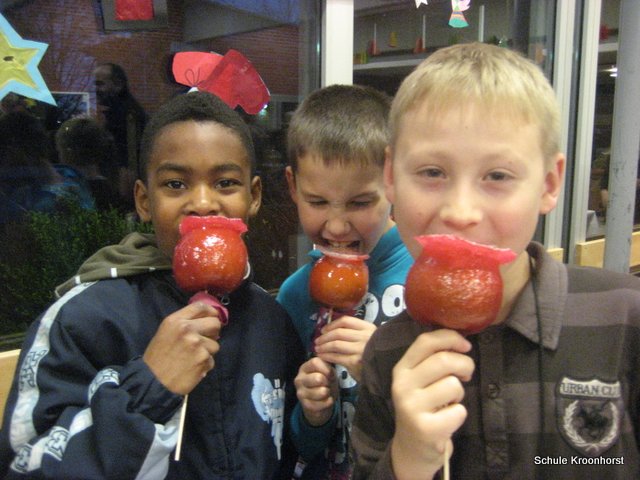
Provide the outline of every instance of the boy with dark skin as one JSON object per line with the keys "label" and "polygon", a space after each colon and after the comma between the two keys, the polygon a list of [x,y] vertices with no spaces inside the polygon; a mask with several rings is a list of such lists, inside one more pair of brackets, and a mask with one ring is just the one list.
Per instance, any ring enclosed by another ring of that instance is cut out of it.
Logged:
{"label": "boy with dark skin", "polygon": [[[76,276],[56,289],[61,296],[33,325],[26,337],[0,435],[0,472],[8,478],[46,477],[51,478],[289,478],[297,455],[291,451],[286,430],[289,412],[296,400],[292,383],[304,353],[289,317],[268,293],[251,282],[249,264],[243,284],[220,300],[229,311],[229,323],[222,327],[217,309],[199,302],[188,304],[190,294],[177,287],[171,271],[171,260],[182,220],[189,216],[223,216],[248,221],[260,207],[261,181],[253,172],[253,148],[249,131],[238,115],[212,94],[198,92],[175,97],[158,111],[145,132],[142,154],[145,177],[135,183],[136,210],[143,221],[153,223],[155,234],[130,234],[118,245],[104,248],[84,263]],[[180,407],[189,394],[180,460],[175,462],[172,454],[178,440]]]}

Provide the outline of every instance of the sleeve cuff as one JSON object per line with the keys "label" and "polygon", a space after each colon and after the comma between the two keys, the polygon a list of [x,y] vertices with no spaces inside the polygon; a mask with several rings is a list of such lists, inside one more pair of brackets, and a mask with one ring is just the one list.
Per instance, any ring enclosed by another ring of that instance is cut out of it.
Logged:
{"label": "sleeve cuff", "polygon": [[336,428],[338,417],[338,405],[334,405],[333,413],[330,419],[324,424],[320,426],[311,426],[304,417],[300,403],[296,403],[291,418],[291,425],[294,442],[300,454],[305,460],[309,460],[325,450]]}
{"label": "sleeve cuff", "polygon": [[140,413],[156,423],[164,424],[171,418],[182,402],[183,397],[170,391],[158,381],[141,357],[137,357],[127,364],[121,372],[121,376],[120,380],[122,388],[126,389],[130,396],[128,407],[131,411]]}

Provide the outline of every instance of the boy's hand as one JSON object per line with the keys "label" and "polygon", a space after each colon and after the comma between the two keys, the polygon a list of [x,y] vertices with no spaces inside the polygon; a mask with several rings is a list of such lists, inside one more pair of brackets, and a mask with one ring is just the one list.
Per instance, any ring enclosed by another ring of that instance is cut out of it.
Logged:
{"label": "boy's hand", "polygon": [[297,397],[301,404],[305,418],[310,425],[315,426],[320,426],[330,420],[333,413],[333,408],[337,394],[337,383],[333,366],[317,357],[313,357],[303,364],[302,364],[294,381],[296,388]]}
{"label": "boy's hand", "polygon": [[157,378],[168,390],[180,395],[187,395],[215,365],[213,357],[219,349],[218,339],[221,326],[218,310],[201,302],[195,302],[181,309],[166,317],[161,323],[156,333],[145,350],[143,359]]}
{"label": "boy's hand", "polygon": [[464,354],[471,349],[470,343],[460,334],[452,330],[442,329],[420,335],[409,348],[393,369],[392,398],[396,415],[396,429],[391,446],[391,454],[394,473],[398,479],[409,478],[429,478],[441,468],[446,445],[448,445],[448,452],[452,452],[451,436],[463,423],[467,414],[466,409],[460,403],[465,394],[461,381],[468,381],[471,377],[475,366],[472,359]]}
{"label": "boy's hand", "polygon": [[322,330],[321,334],[315,341],[316,355],[326,362],[337,364],[344,366],[355,380],[359,382],[361,378],[362,366],[362,356],[367,343],[377,327],[370,322],[349,316],[342,316],[325,326]]}

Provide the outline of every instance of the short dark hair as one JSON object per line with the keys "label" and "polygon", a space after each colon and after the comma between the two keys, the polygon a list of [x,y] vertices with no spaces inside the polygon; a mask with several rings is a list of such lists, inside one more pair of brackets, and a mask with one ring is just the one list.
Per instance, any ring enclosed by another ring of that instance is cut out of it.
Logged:
{"label": "short dark hair", "polygon": [[113,63],[108,62],[97,65],[100,67],[105,66],[110,68],[110,76],[113,81],[121,85],[124,92],[129,92],[128,79],[125,70],[120,65]]}
{"label": "short dark hair", "polygon": [[218,97],[207,92],[197,91],[179,95],[166,102],[151,118],[144,131],[141,142],[140,167],[139,174],[142,180],[146,182],[149,157],[155,141],[162,129],[167,126],[175,123],[187,121],[206,122],[215,122],[229,129],[237,135],[245,148],[250,163],[252,174],[255,170],[255,154],[251,134],[248,126],[237,113],[228,106]]}
{"label": "short dark hair", "polygon": [[391,101],[390,97],[384,93],[371,87],[356,85],[332,85],[313,92],[303,100],[293,115],[287,134],[287,151],[289,163],[295,173],[299,158],[309,153],[314,153],[320,156],[325,163],[339,162],[343,163],[358,162],[364,165],[376,165],[381,167],[384,163],[384,150],[389,141],[389,136],[387,124]]}
{"label": "short dark hair", "polygon": [[43,160],[48,160],[51,153],[51,140],[41,120],[29,112],[15,111],[0,116],[0,164],[11,164],[15,166],[12,162],[22,158],[19,163],[39,163]]}
{"label": "short dark hair", "polygon": [[41,120],[28,112],[15,111],[0,116],[0,190],[12,189],[33,182],[48,183],[53,180],[52,169],[50,168],[51,140]]}
{"label": "short dark hair", "polygon": [[83,166],[93,164],[101,165],[108,162],[115,162],[115,143],[111,134],[93,118],[76,117],[68,120],[63,123],[55,134],[55,142],[60,162],[78,166]]}

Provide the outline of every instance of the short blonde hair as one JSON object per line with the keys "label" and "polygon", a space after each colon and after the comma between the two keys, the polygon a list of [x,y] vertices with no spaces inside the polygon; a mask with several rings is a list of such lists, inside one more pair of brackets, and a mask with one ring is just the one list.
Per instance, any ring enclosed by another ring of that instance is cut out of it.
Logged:
{"label": "short blonde hair", "polygon": [[464,109],[465,105],[480,107],[486,115],[506,115],[538,126],[540,131],[541,149],[546,159],[550,159],[560,151],[560,130],[559,109],[555,94],[549,82],[540,68],[518,52],[488,44],[476,43],[466,43],[440,49],[423,61],[402,83],[393,101],[390,116],[390,130],[392,146],[397,141],[399,127],[403,116],[417,107],[426,108],[427,115],[435,117],[453,108]]}

